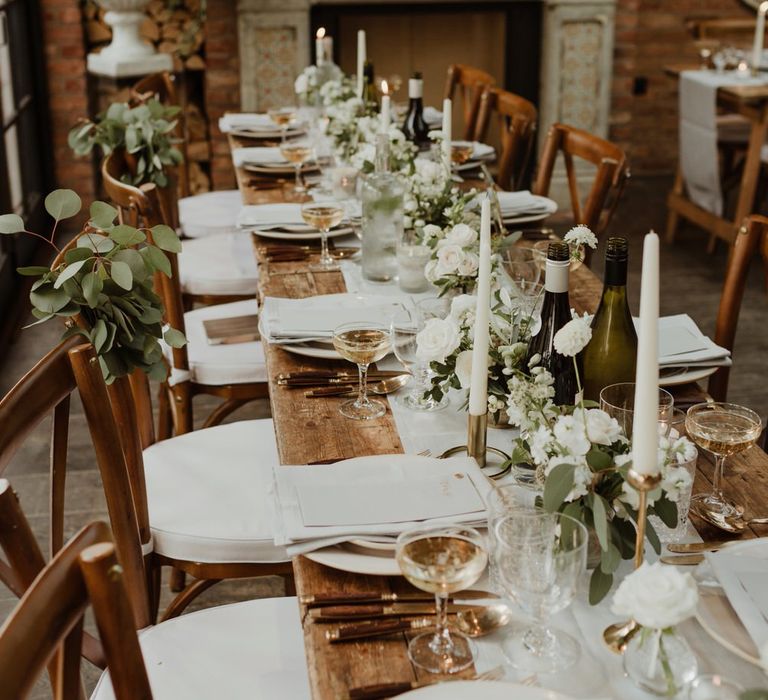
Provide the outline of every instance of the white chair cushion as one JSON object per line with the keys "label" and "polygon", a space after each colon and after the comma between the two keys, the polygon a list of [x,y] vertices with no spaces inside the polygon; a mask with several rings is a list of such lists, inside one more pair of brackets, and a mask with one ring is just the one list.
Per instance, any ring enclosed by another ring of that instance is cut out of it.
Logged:
{"label": "white chair cushion", "polygon": [[[202,384],[215,385],[233,384],[268,381],[263,347],[260,340],[256,341],[232,344],[209,345],[203,324],[204,320],[258,314],[258,303],[255,299],[198,308],[184,314],[187,341],[187,350],[192,380]],[[167,359],[171,362],[171,349],[164,345]]]}
{"label": "white chair cushion", "polygon": [[274,546],[272,471],[278,460],[273,424],[270,419],[237,422],[195,431],[156,443],[143,451],[149,513],[155,552],[169,557],[210,563],[223,562],[280,562],[289,560],[285,547]]}
{"label": "white chair cushion", "polygon": [[[190,613],[146,629],[138,635],[153,695],[156,700],[210,700],[217,698],[232,700],[301,700],[310,696],[298,602],[294,597],[257,600],[211,608],[198,612]],[[91,700],[114,700],[115,696],[108,670],[101,677],[92,695]]]}
{"label": "white chair cushion", "polygon": [[180,225],[184,235],[190,238],[195,238],[237,231],[236,220],[243,203],[239,190],[222,190],[186,197],[179,200],[178,204]]}
{"label": "white chair cushion", "polygon": [[241,231],[234,233],[224,233],[196,239],[183,240],[182,251],[178,256],[180,280],[183,293],[192,294],[226,295],[233,294],[256,296],[258,284],[258,270],[253,248],[251,233]]}

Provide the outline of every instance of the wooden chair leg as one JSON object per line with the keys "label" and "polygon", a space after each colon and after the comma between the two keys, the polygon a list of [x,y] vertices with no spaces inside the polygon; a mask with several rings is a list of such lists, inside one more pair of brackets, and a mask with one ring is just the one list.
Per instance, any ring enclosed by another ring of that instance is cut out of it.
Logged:
{"label": "wooden chair leg", "polygon": [[172,437],[172,416],[170,406],[168,389],[165,384],[161,384],[158,391],[158,442]]}
{"label": "wooden chair leg", "polygon": [[161,618],[161,622],[176,617],[181,614],[194,599],[206,590],[220,581],[222,579],[201,579],[193,582],[178,596],[171,602]]}
{"label": "wooden chair leg", "polygon": [[170,576],[169,587],[172,592],[178,593],[184,590],[186,583],[186,577],[184,571],[176,568],[172,568]]}
{"label": "wooden chair leg", "polygon": [[182,382],[170,387],[170,407],[173,418],[174,434],[179,435],[192,432],[193,427],[192,399],[189,382]]}
{"label": "wooden chair leg", "polygon": [[716,249],[717,245],[717,238],[714,234],[710,234],[707,246],[706,251],[708,255],[713,255]]}
{"label": "wooden chair leg", "polygon": [[203,428],[207,428],[218,425],[229,415],[241,407],[249,402],[249,400],[241,399],[227,399],[220,404],[210,414],[204,423]]}
{"label": "wooden chair leg", "polygon": [[282,576],[284,582],[284,586],[285,596],[295,596],[296,594],[295,580],[292,573],[288,573],[283,575]]}

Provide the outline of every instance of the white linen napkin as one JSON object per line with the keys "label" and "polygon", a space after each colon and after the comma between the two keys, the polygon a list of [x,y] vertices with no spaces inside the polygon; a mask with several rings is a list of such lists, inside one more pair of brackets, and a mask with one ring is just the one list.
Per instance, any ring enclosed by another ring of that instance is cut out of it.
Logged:
{"label": "white linen napkin", "polygon": [[269,131],[267,132],[279,131],[279,126],[265,113],[230,113],[221,117],[219,121],[219,128],[222,133],[228,133],[234,129],[247,129],[257,131]]}
{"label": "white linen napkin", "polygon": [[402,307],[396,299],[370,295],[334,294],[295,299],[266,297],[263,304],[262,319],[264,335],[271,343],[307,337],[332,337],[333,330],[341,324],[374,319],[385,324]]}
{"label": "white linen napkin", "polygon": [[716,113],[716,96],[718,88],[725,85],[759,85],[765,83],[765,78],[738,77],[733,73],[718,73],[710,71],[693,70],[680,72],[679,111],[680,165],[689,199],[702,208],[717,215],[722,215],[723,201],[719,172],[719,164],[717,146],[718,135]]}
{"label": "white linen napkin", "polygon": [[[659,331],[659,365],[664,366],[687,366],[691,365],[710,366],[731,366],[730,351],[716,344],[708,337],[703,334],[693,319],[688,314],[679,314],[660,318],[658,323]],[[637,329],[639,321],[637,318],[633,318]]]}
{"label": "white linen napkin", "polygon": [[289,165],[281,153],[279,147],[248,147],[233,149],[232,154],[233,162],[236,167],[241,167],[246,164],[271,166],[280,165]]}
{"label": "white linen napkin", "polygon": [[277,203],[275,204],[247,205],[242,207],[237,217],[237,226],[241,228],[266,227],[282,225],[303,226],[310,230],[314,230],[305,223],[302,217],[300,204],[286,203]]}
{"label": "white linen napkin", "polygon": [[423,116],[426,123],[433,128],[440,128],[442,124],[443,113],[435,107],[429,106],[425,106],[423,112]]}
{"label": "white linen napkin", "polygon": [[510,215],[534,212],[545,211],[547,208],[546,200],[540,199],[533,195],[526,189],[521,191],[510,192],[500,191],[497,194],[501,210],[503,215]]}
{"label": "white linen napkin", "polygon": [[[364,537],[368,535],[396,535],[422,521],[473,523],[484,523],[486,518],[485,499],[490,485],[472,458],[442,459],[397,454],[356,458],[329,465],[274,467],[276,502],[275,543],[298,544],[321,548],[331,539]],[[302,507],[312,490],[322,488],[326,503],[323,509],[324,525],[306,525]],[[403,502],[403,488],[416,486],[420,480],[422,486],[435,488],[430,498],[422,498],[425,518],[404,519],[418,513],[411,501]],[[452,480],[469,482],[450,507],[441,509],[434,503],[442,498],[438,482],[445,484]],[[358,523],[361,507],[376,510],[374,519],[379,522]],[[366,499],[364,504],[349,501],[354,494]],[[334,518],[327,518],[335,512],[338,516],[339,525],[333,523]],[[433,518],[428,516],[438,512],[444,513],[441,517]]]}

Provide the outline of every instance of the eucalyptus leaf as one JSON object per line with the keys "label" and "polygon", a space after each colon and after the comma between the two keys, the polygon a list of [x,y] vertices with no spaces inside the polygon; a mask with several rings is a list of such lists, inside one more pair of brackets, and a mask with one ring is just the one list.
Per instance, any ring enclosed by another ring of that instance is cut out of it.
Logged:
{"label": "eucalyptus leaf", "polygon": [[117,217],[118,213],[117,209],[106,203],[100,201],[96,201],[91,204],[90,211],[90,215],[92,223],[99,228],[104,229],[111,227]]}
{"label": "eucalyptus leaf", "polygon": [[85,264],[85,260],[79,260],[67,265],[65,269],[58,276],[54,284],[54,288],[58,289],[68,280],[74,277],[83,266]]}
{"label": "eucalyptus leaf", "polygon": [[0,216],[0,234],[13,234],[24,231],[25,227],[23,219],[19,216],[15,214],[4,214]]}
{"label": "eucalyptus leaf", "polygon": [[594,569],[590,579],[589,590],[589,601],[591,605],[596,605],[603,600],[610,590],[613,583],[613,575],[603,572],[602,567],[599,566]]}
{"label": "eucalyptus leaf", "polygon": [[69,296],[62,290],[48,286],[37,289],[30,292],[30,300],[33,306],[42,312],[49,314],[54,314],[69,303]]}
{"label": "eucalyptus leaf", "polygon": [[168,328],[164,333],[163,338],[168,345],[174,348],[180,348],[186,345],[187,341],[183,333],[173,328]]}
{"label": "eucalyptus leaf", "polygon": [[111,266],[110,275],[117,285],[126,290],[130,290],[133,283],[133,275],[131,269],[127,263],[120,261],[113,261]]}
{"label": "eucalyptus leaf", "polygon": [[168,375],[168,369],[167,365],[164,360],[160,360],[151,367],[148,373],[149,378],[154,381],[161,382],[165,381]]}
{"label": "eucalyptus leaf", "polygon": [[613,459],[610,455],[603,451],[593,447],[586,455],[586,461],[591,468],[596,471],[600,471],[611,468],[613,465]]}
{"label": "eucalyptus leaf", "polygon": [[44,202],[46,210],[56,221],[73,217],[80,212],[82,205],[81,199],[73,190],[67,189],[58,189],[47,195]]}
{"label": "eucalyptus leaf", "polygon": [[64,258],[65,262],[68,264],[87,260],[92,257],[93,251],[87,248],[79,247],[75,247],[66,251]]}
{"label": "eucalyptus leaf", "polygon": [[103,286],[103,282],[97,272],[90,272],[83,276],[82,283],[82,287],[83,295],[90,308],[94,308],[97,306]]}
{"label": "eucalyptus leaf", "polygon": [[573,487],[574,483],[575,466],[571,464],[561,464],[554,467],[547,477],[544,490],[543,499],[544,509],[549,512],[554,512],[558,510]]}
{"label": "eucalyptus leaf", "polygon": [[616,545],[611,542],[608,546],[608,548],[601,551],[601,560],[600,567],[605,574],[611,574],[616,571],[621,561],[621,554]]}
{"label": "eucalyptus leaf", "polygon": [[164,253],[158,248],[152,245],[145,246],[141,252],[145,260],[152,269],[163,273],[170,278],[172,273],[170,262]]}
{"label": "eucalyptus leaf", "polygon": [[606,550],[609,544],[608,527],[606,505],[602,497],[596,493],[592,493],[591,498],[593,517],[593,525],[602,550]]}
{"label": "eucalyptus leaf", "polygon": [[176,233],[171,227],[164,225],[158,225],[151,228],[153,243],[159,248],[165,251],[176,253],[180,253],[182,249],[181,243]]}
{"label": "eucalyptus leaf", "polygon": [[146,240],[145,234],[133,227],[121,224],[114,227],[110,230],[108,235],[112,240],[121,245],[131,246],[140,244]]}
{"label": "eucalyptus leaf", "polygon": [[115,243],[110,239],[103,235],[89,232],[78,238],[77,247],[90,249],[92,251],[102,254],[107,253],[114,249]]}
{"label": "eucalyptus leaf", "polygon": [[673,529],[677,527],[678,523],[678,505],[664,496],[654,502],[653,510],[666,526]]}
{"label": "eucalyptus leaf", "polygon": [[105,321],[102,319],[98,319],[91,330],[91,341],[93,344],[97,353],[101,352],[108,336],[108,333]]}
{"label": "eucalyptus leaf", "polygon": [[18,275],[27,276],[32,276],[37,277],[45,274],[49,272],[49,268],[41,266],[28,266],[26,267],[21,267],[17,268]]}

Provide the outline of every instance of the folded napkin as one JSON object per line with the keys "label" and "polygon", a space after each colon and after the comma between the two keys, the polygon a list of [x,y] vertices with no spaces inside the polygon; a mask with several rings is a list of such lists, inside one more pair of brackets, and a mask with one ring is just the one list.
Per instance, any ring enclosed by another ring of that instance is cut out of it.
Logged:
{"label": "folded napkin", "polygon": [[401,307],[396,298],[357,294],[333,294],[296,299],[266,297],[263,301],[262,319],[264,336],[271,342],[277,343],[304,338],[331,338],[336,327],[342,324],[374,319],[385,324]]}
{"label": "folded napkin", "polygon": [[228,133],[235,129],[245,129],[257,131],[266,131],[271,132],[280,130],[279,126],[265,113],[229,113],[220,118],[219,123],[219,127],[222,133]]}
{"label": "folded napkin", "polygon": [[301,204],[283,203],[276,204],[248,205],[242,207],[237,217],[237,226],[241,228],[270,227],[283,225],[302,226],[309,230],[314,230],[305,223],[301,216]]}
{"label": "folded napkin", "polygon": [[425,106],[423,112],[423,116],[426,123],[432,127],[439,128],[442,124],[443,115],[441,111],[431,106]]}
{"label": "folded napkin", "polygon": [[233,162],[236,167],[241,167],[246,164],[255,165],[278,166],[287,166],[289,164],[281,154],[279,147],[248,147],[246,148],[237,148],[232,151]]}
{"label": "folded napkin", "polygon": [[[659,365],[667,367],[680,366],[731,366],[730,350],[717,345],[709,338],[702,333],[691,317],[686,314],[681,314],[659,318]],[[636,317],[634,320],[637,328],[639,321]]]}
{"label": "folded napkin", "polygon": [[471,158],[473,160],[490,160],[495,158],[495,148],[491,145],[475,141],[473,144],[473,152]]}
{"label": "folded napkin", "polygon": [[532,195],[530,191],[526,190],[511,192],[501,191],[497,192],[502,215],[517,215],[525,213],[534,213],[547,210],[547,200]]}
{"label": "folded napkin", "polygon": [[275,542],[296,547],[304,551],[322,548],[329,543],[369,536],[395,535],[421,522],[448,522],[482,525],[486,519],[486,496],[490,486],[474,460],[469,458],[443,460],[409,455],[397,454],[356,458],[322,466],[274,467],[276,505],[275,510]]}

